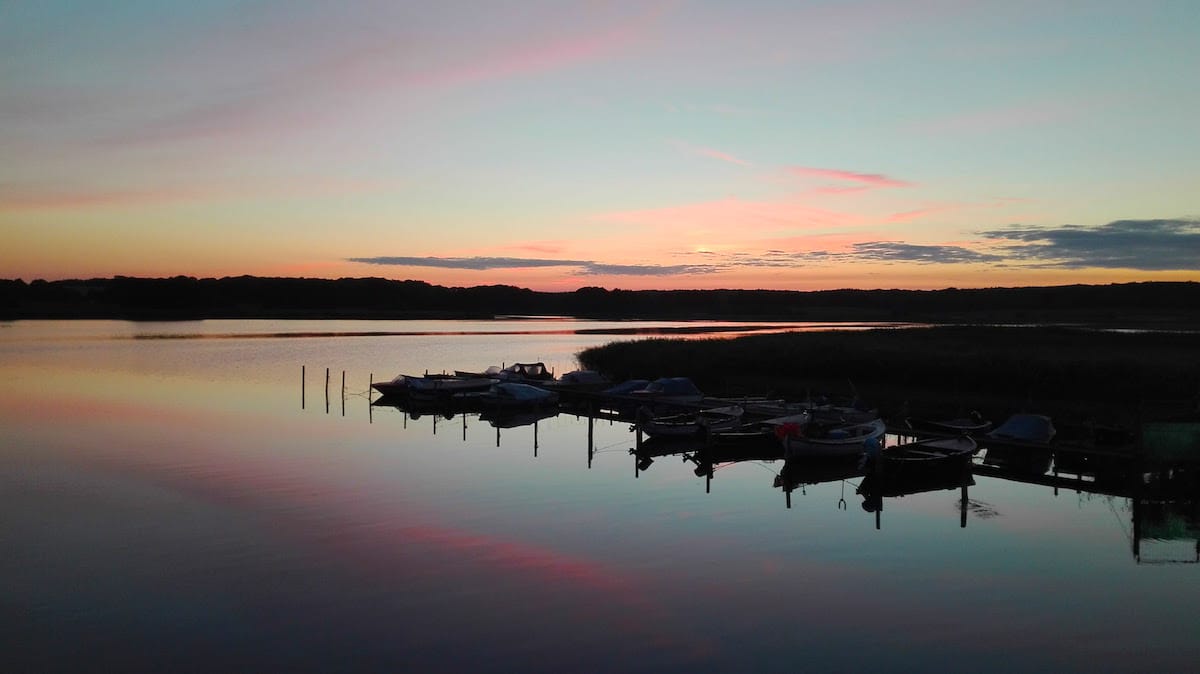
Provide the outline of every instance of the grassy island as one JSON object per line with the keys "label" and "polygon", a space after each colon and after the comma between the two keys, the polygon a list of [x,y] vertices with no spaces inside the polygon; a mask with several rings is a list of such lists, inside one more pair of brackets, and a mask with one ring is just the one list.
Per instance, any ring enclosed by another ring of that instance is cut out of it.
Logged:
{"label": "grassy island", "polygon": [[1170,400],[1172,409],[1189,406],[1200,392],[1200,340],[1195,333],[1105,331],[1058,327],[943,326],[922,328],[770,334],[724,339],[652,339],[612,343],[580,352],[580,365],[603,372],[616,379],[690,376],[705,392],[729,394],[771,393],[796,399],[809,395],[857,396],[879,407],[884,415],[895,415],[906,409],[914,413],[951,414],[977,409],[998,418],[1015,411],[1044,412],[1078,421],[1125,422],[1164,409],[1163,400]]}

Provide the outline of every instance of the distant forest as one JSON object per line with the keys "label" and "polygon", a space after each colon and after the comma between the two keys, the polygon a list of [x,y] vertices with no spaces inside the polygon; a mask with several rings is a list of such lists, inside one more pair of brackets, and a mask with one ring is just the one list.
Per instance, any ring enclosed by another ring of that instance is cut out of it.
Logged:
{"label": "distant forest", "polygon": [[1108,325],[1197,327],[1200,323],[1200,283],[1189,282],[976,289],[783,291],[773,290],[626,290],[585,287],[572,292],[541,292],[510,286],[443,287],[412,280],[400,281],[377,278],[322,279],[241,277],[211,278],[118,278],[51,281],[0,280],[0,319],[51,318],[98,318],[144,320],[186,320],[216,318],[339,318],[343,319],[484,318],[514,315],[554,315],[611,319],[719,319],[781,321],[884,321],[1002,323],[1071,322]]}

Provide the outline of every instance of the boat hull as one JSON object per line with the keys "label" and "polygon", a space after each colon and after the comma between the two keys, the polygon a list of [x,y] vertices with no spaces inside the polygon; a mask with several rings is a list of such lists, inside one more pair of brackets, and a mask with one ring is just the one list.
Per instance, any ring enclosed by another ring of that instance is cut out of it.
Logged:
{"label": "boat hull", "polygon": [[883,420],[876,419],[868,422],[832,429],[818,436],[804,435],[805,427],[801,427],[799,435],[787,434],[782,439],[786,457],[791,458],[807,457],[820,458],[853,457],[864,453],[866,443],[881,438],[887,429]]}

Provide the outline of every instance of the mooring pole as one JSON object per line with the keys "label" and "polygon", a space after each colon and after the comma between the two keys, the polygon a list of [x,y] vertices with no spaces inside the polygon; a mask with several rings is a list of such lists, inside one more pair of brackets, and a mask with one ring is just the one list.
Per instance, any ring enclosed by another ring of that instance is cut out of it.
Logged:
{"label": "mooring pole", "polygon": [[589,400],[587,413],[588,415],[588,442],[587,446],[588,456],[588,468],[591,469],[592,460],[594,449],[594,420],[592,403]]}
{"label": "mooring pole", "polygon": [[302,365],[302,410],[305,409],[305,384],[306,374],[305,367],[306,366]]}
{"label": "mooring pole", "polygon": [[967,518],[968,485],[964,482],[961,491],[960,522],[960,528],[966,528]]}
{"label": "mooring pole", "polygon": [[367,391],[368,411],[369,424],[373,423],[373,407],[371,397],[371,392],[373,389],[373,373],[369,373],[369,386]]}
{"label": "mooring pole", "polygon": [[341,399],[342,411],[342,415],[344,418],[345,414],[346,390],[345,383],[345,370],[343,370],[342,373]]}
{"label": "mooring pole", "polygon": [[330,374],[330,370],[327,366],[326,370],[325,381],[325,399],[326,413],[329,414],[329,388]]}

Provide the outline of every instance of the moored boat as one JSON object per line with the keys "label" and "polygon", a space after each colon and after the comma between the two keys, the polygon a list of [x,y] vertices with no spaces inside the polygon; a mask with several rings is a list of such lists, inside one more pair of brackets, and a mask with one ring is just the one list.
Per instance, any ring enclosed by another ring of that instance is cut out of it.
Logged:
{"label": "moored boat", "polygon": [[[444,374],[427,374],[423,376],[419,376],[400,374],[391,380],[371,383],[371,387],[380,394],[387,397],[400,397],[407,396],[410,391],[410,383],[415,380],[457,379],[458,377],[454,375]],[[422,386],[419,382],[418,386]]]}
{"label": "moored boat", "polygon": [[882,450],[874,460],[882,462],[879,467],[883,473],[894,476],[906,475],[912,473],[943,471],[956,471],[965,469],[978,448],[977,442],[969,436],[962,435],[957,437],[924,440],[892,446]]}
{"label": "moored boat", "polygon": [[428,400],[443,399],[466,394],[479,393],[487,390],[500,381],[494,378],[478,377],[439,376],[411,377],[406,378],[408,397],[420,400]]}
{"label": "moored boat", "polygon": [[905,417],[905,425],[916,434],[959,435],[964,434],[973,435],[987,432],[991,427],[991,422],[983,418],[979,412],[972,412],[969,416],[945,419],[928,419],[916,417]]}
{"label": "moored boat", "polygon": [[980,443],[986,450],[983,460],[983,465],[1009,472],[1041,476],[1049,470],[1053,456],[1052,442],[1056,434],[1056,430],[1049,416],[1021,413],[1013,415],[998,427],[980,437]]}
{"label": "moored boat", "polygon": [[490,366],[483,372],[477,372],[456,371],[457,375],[467,377],[477,377],[494,378],[504,382],[533,383],[551,382],[555,380],[553,373],[541,362],[533,363],[514,363],[504,367]]}
{"label": "moored boat", "polygon": [[776,433],[782,443],[787,457],[842,457],[857,456],[863,453],[865,444],[870,441],[876,441],[884,435],[886,426],[882,419],[832,419],[815,417],[806,424],[784,424],[777,427]]}
{"label": "moored boat", "polygon": [[652,437],[678,437],[697,436],[731,430],[739,426],[744,411],[742,407],[735,405],[705,409],[664,416],[654,416],[647,411],[643,414],[639,413],[638,426],[641,431]]}
{"label": "moored boat", "polygon": [[525,409],[551,406],[558,403],[558,394],[532,385],[513,382],[496,382],[479,395],[485,406],[498,408],[517,409]]}

